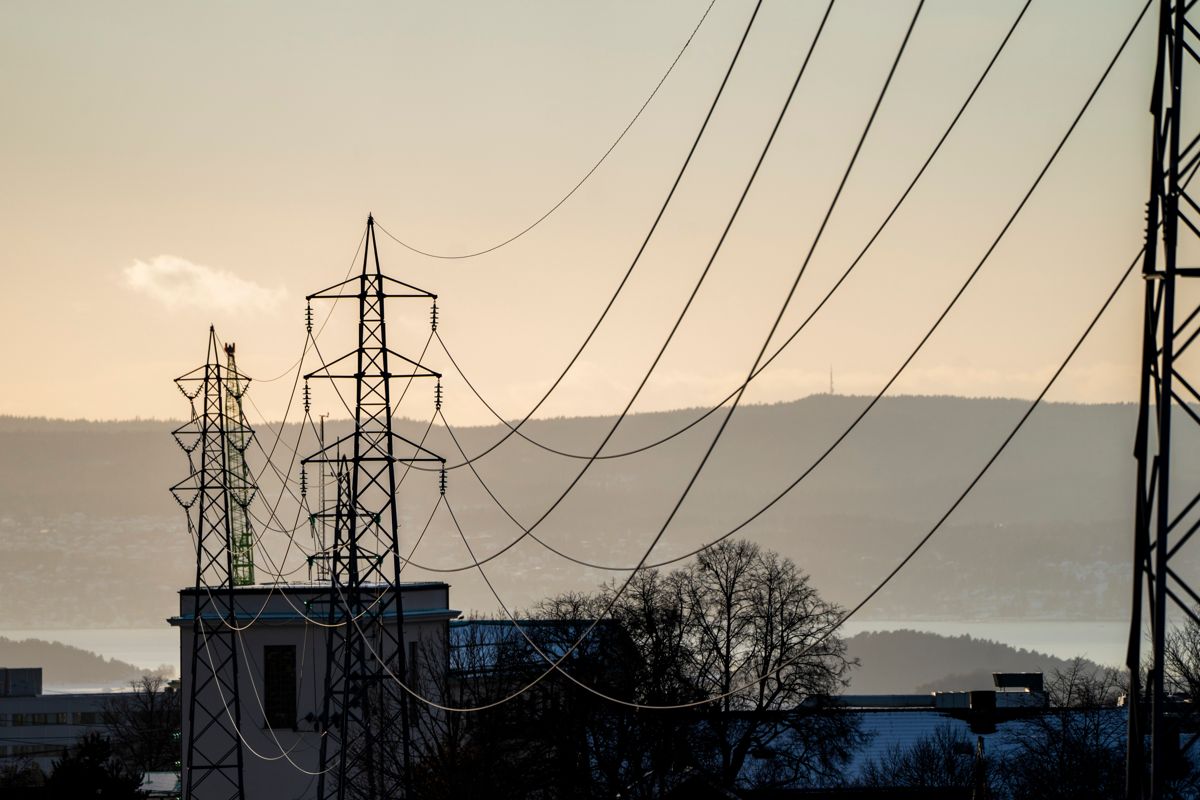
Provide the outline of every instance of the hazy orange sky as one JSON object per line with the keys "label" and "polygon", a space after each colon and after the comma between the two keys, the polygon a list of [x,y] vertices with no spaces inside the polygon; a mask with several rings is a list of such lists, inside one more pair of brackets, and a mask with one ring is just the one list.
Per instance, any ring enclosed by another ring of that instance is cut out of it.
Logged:
{"label": "hazy orange sky", "polygon": [[[6,371],[0,413],[94,418],[181,417],[188,409],[170,380],[201,362],[208,323],[237,344],[244,372],[261,379],[285,374],[303,347],[304,296],[344,276],[369,210],[389,230],[423,249],[452,252],[484,248],[527,226],[578,181],[636,112],[699,20],[709,0],[667,2],[259,3],[4,3],[0,8],[3,290],[0,301]],[[1011,44],[936,163],[856,274],[747,397],[754,402],[786,400],[827,389],[831,366],[839,393],[874,393],[908,352],[978,260],[1054,147],[1142,6],[1129,0],[1034,1]],[[533,232],[494,253],[462,261],[429,260],[379,236],[385,271],[440,295],[441,333],[476,385],[506,417],[520,417],[557,375],[603,307],[648,229],[727,65],[753,4],[744,0],[719,0],[642,118],[579,192]],[[1045,182],[983,273],[895,392],[1030,396],[1041,387],[1141,244],[1148,156],[1153,20],[1148,18]],[[636,410],[712,404],[729,392],[747,371],[824,212],[913,10],[910,2],[839,0],[778,139],[709,280]],[[768,0],[697,157],[645,258],[594,344],[542,412],[546,416],[613,412],[622,408],[684,303],[756,158],[814,31],[824,3]],[[930,0],[846,192],[788,315],[791,330],[861,247],[950,120],[1018,11],[1020,2]],[[1089,401],[1134,399],[1140,329],[1140,282],[1132,281],[1051,399]],[[397,305],[390,311],[396,349],[416,355],[427,336],[427,309]],[[463,424],[489,420],[457,380],[447,377],[447,417]],[[269,419],[283,417],[289,378],[253,386],[256,407]],[[319,341],[326,357],[348,348],[354,319],[342,308]],[[422,419],[432,411],[432,385],[413,395],[400,413]],[[316,410],[338,411],[334,397],[318,389]],[[435,349],[429,366],[451,370]]]}

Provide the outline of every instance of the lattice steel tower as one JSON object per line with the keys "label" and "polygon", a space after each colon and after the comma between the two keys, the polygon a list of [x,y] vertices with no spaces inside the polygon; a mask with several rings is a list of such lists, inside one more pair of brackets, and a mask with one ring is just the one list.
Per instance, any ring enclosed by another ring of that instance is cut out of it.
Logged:
{"label": "lattice steel tower", "polygon": [[[1137,477],[1133,604],[1127,665],[1130,672],[1127,796],[1131,798],[1163,798],[1169,796],[1181,755],[1194,745],[1198,735],[1180,736],[1182,705],[1172,701],[1164,657],[1170,625],[1189,620],[1199,622],[1200,595],[1192,588],[1183,559],[1195,563],[1195,555],[1180,554],[1200,527],[1200,476],[1180,470],[1182,448],[1195,449],[1200,423],[1195,407],[1200,401],[1200,380],[1194,359],[1186,363],[1180,359],[1200,335],[1200,307],[1196,300],[1200,267],[1181,265],[1181,259],[1200,256],[1200,207],[1185,189],[1200,163],[1200,131],[1192,129],[1195,119],[1182,120],[1184,78],[1199,66],[1197,27],[1200,15],[1191,2],[1161,0],[1151,114],[1154,126],[1144,262],[1144,326],[1140,403],[1135,450]],[[1141,678],[1144,613],[1149,618],[1149,670],[1145,687]],[[1187,427],[1172,431],[1176,419]]]}
{"label": "lattice steel tower", "polygon": [[358,301],[358,347],[304,377],[354,380],[355,416],[353,432],[331,443],[302,463],[337,463],[338,488],[334,543],[328,556],[329,575],[327,646],[319,797],[384,799],[403,796],[410,780],[408,699],[395,679],[408,680],[403,632],[403,605],[399,583],[401,559],[398,545],[397,464],[444,459],[393,432],[391,380],[441,376],[387,347],[385,308],[388,298],[411,298],[435,301],[436,295],[381,274],[373,218],[368,217],[361,274],[309,296],[308,300],[345,298]]}
{"label": "lattice steel tower", "polygon": [[221,364],[215,332],[210,326],[207,363],[175,380],[193,408],[190,421],[172,433],[188,455],[191,475],[171,489],[174,496],[187,511],[189,528],[196,542],[196,578],[191,618],[192,632],[187,732],[184,756],[183,797],[192,800],[241,800],[243,793],[243,749],[240,735],[239,662],[236,639],[234,586],[253,581],[252,538],[246,507],[255,495],[254,482],[245,464],[244,451],[254,436],[241,411],[241,397],[250,380],[236,371],[231,344],[227,349],[227,364]]}

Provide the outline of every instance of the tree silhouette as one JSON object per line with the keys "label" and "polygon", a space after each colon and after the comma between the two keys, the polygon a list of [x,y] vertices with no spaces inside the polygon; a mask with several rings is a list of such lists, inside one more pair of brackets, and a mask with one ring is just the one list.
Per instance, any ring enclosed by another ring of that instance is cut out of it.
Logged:
{"label": "tree silhouette", "polygon": [[96,733],[88,733],[66,752],[62,758],[54,762],[52,771],[46,782],[47,796],[53,800],[78,800],[92,797],[96,800],[129,800],[146,797],[140,790],[141,775],[129,771],[114,755],[113,749],[108,739]]}

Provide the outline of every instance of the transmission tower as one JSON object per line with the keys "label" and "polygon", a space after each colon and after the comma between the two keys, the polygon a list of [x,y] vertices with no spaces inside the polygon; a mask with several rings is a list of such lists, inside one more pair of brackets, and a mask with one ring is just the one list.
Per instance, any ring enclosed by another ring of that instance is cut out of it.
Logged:
{"label": "transmission tower", "polygon": [[253,580],[252,549],[253,530],[249,526],[246,506],[256,493],[243,453],[254,435],[241,412],[241,397],[249,381],[235,369],[232,345],[227,348],[227,365],[220,362],[215,330],[210,327],[206,364],[175,380],[191,404],[191,420],[172,433],[187,454],[192,473],[171,491],[188,513],[188,523],[196,543],[196,574],[191,607],[192,643],[187,703],[188,717],[184,761],[184,798],[191,800],[239,800],[243,799],[243,748],[240,736],[239,662],[235,637],[235,585]]}
{"label": "transmission tower", "polygon": [[[1127,788],[1128,798],[1167,798],[1181,755],[1193,747],[1199,734],[1190,734],[1181,741],[1180,722],[1183,706],[1169,695],[1164,654],[1170,626],[1190,619],[1200,624],[1200,595],[1191,587],[1179,552],[1200,528],[1200,484],[1172,466],[1180,466],[1183,442],[1194,444],[1194,430],[1172,432],[1175,419],[1189,427],[1200,424],[1195,406],[1200,400],[1200,376],[1192,375],[1179,359],[1200,334],[1200,310],[1193,290],[1183,299],[1179,290],[1200,275],[1200,267],[1179,265],[1181,252],[1195,258],[1200,237],[1200,207],[1185,189],[1200,162],[1200,134],[1181,130],[1184,76],[1200,63],[1195,47],[1200,16],[1191,2],[1161,0],[1151,114],[1154,122],[1144,261],[1144,325],[1140,400],[1135,449],[1137,476],[1133,596],[1127,666],[1130,673]],[[1144,687],[1141,680],[1144,614],[1149,621],[1149,669]]]}
{"label": "transmission tower", "polygon": [[388,348],[384,307],[389,298],[411,298],[435,301],[437,296],[382,274],[380,267],[373,218],[369,216],[361,274],[312,295],[307,300],[344,298],[358,301],[358,347],[304,377],[353,380],[355,388],[354,432],[328,444],[301,463],[337,463],[338,486],[333,545],[327,557],[329,576],[327,653],[319,797],[382,799],[403,796],[410,780],[409,703],[394,678],[407,680],[398,538],[397,463],[444,461],[441,457],[393,432],[392,379],[439,378],[439,374]]}

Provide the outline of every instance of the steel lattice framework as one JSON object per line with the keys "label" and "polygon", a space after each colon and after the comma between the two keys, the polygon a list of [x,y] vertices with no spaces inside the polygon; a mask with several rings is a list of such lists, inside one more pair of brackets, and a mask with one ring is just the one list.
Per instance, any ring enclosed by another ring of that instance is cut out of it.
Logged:
{"label": "steel lattice framework", "polygon": [[[1167,798],[1181,753],[1192,749],[1200,734],[1181,735],[1181,706],[1172,702],[1165,653],[1171,620],[1199,622],[1200,597],[1187,578],[1180,553],[1200,528],[1200,484],[1177,468],[1184,441],[1193,446],[1200,421],[1195,405],[1200,402],[1200,379],[1180,359],[1200,335],[1200,309],[1193,289],[1183,298],[1180,289],[1199,287],[1200,267],[1180,265],[1181,254],[1194,256],[1200,243],[1200,206],[1185,189],[1200,163],[1200,132],[1182,130],[1184,76],[1200,65],[1199,12],[1193,10],[1194,2],[1161,0],[1152,106],[1154,128],[1143,274],[1145,280],[1142,372],[1135,452],[1137,479],[1133,598],[1127,666],[1130,672],[1127,795],[1131,798]],[[1149,668],[1142,686],[1143,616],[1149,619]],[[1192,430],[1171,431],[1176,419]]]}
{"label": "steel lattice framework", "polygon": [[247,423],[242,405],[243,389],[241,384],[242,378],[236,366],[235,345],[229,342],[225,346],[227,373],[225,388],[225,419],[231,424],[227,430],[227,465],[228,485],[232,501],[230,505],[230,537],[234,585],[251,585],[255,583],[254,559],[253,555],[255,534],[248,506],[257,493],[257,487],[245,458],[245,452],[250,443],[253,432]]}
{"label": "steel lattice framework", "polygon": [[330,579],[325,689],[318,797],[382,799],[402,796],[410,780],[409,703],[394,678],[406,676],[398,535],[397,464],[426,461],[444,463],[443,458],[393,432],[391,383],[393,379],[440,378],[439,374],[388,348],[385,309],[388,298],[436,299],[435,295],[384,275],[380,268],[373,218],[368,217],[361,273],[307,298],[358,300],[358,347],[304,377],[354,380],[355,390],[355,429],[302,462],[337,464],[338,485],[334,543],[327,556]]}
{"label": "steel lattice framework", "polygon": [[235,560],[233,526],[237,517],[246,518],[246,506],[254,496],[254,485],[244,464],[244,452],[254,435],[241,412],[241,396],[250,380],[220,361],[215,331],[210,327],[207,364],[175,380],[193,407],[190,421],[172,433],[187,454],[192,473],[171,489],[174,496],[188,512],[188,523],[195,539],[197,560],[192,622],[191,680],[187,696],[188,720],[184,762],[184,798],[191,800],[243,799],[243,753],[240,731],[239,660],[236,646],[234,589],[240,567]]}

